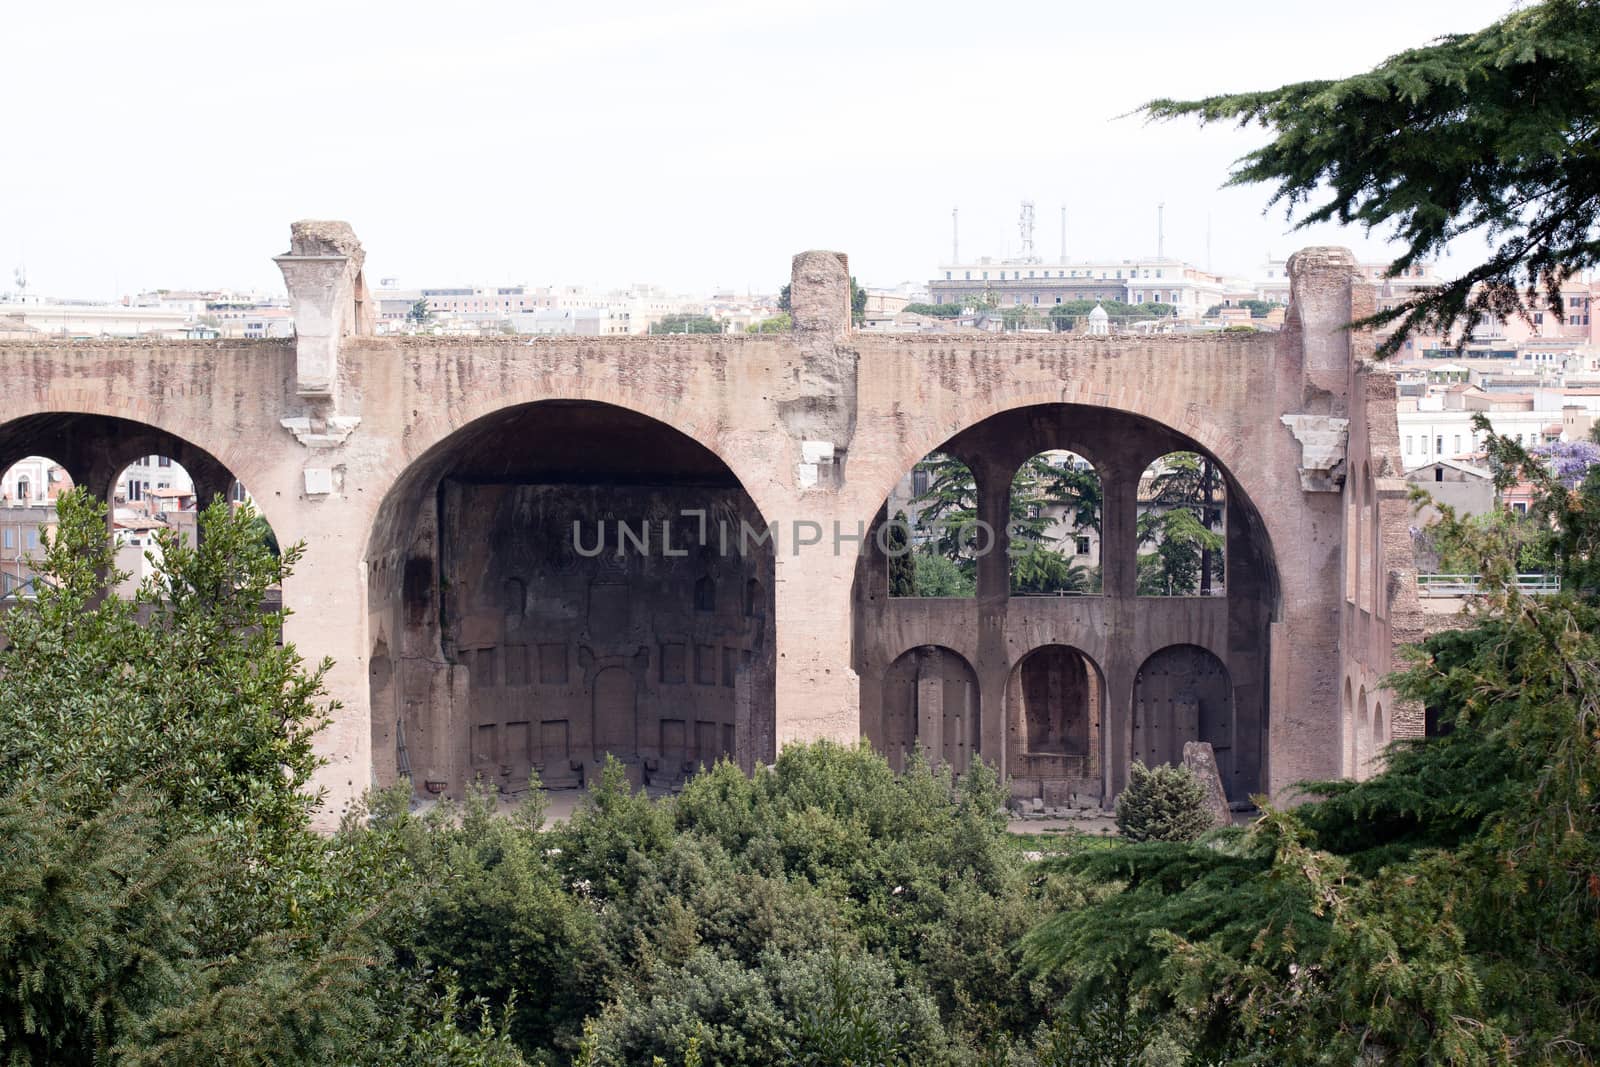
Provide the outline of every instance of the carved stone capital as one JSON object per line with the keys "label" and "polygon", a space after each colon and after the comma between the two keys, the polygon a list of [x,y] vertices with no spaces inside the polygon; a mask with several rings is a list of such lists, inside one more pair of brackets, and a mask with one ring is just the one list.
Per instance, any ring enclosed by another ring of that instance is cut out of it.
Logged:
{"label": "carved stone capital", "polygon": [[1340,492],[1345,481],[1349,419],[1334,416],[1310,414],[1290,414],[1281,416],[1282,423],[1287,426],[1301,445],[1302,454],[1299,470],[1302,491],[1309,492]]}
{"label": "carved stone capital", "polygon": [[361,420],[358,416],[335,416],[315,420],[310,417],[293,417],[280,419],[280,425],[292,433],[303,446],[316,449],[335,447],[344,443],[360,424]]}

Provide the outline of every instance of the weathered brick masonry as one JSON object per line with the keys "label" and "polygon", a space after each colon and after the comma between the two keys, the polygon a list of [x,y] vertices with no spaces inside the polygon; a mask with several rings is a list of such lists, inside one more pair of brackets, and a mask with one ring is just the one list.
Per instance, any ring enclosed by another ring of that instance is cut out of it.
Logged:
{"label": "weathered brick masonry", "polygon": [[[672,785],[700,760],[727,753],[749,766],[798,738],[917,740],[953,758],[984,757],[1035,789],[1037,776],[1072,775],[1108,803],[1133,756],[1182,741],[1161,710],[1198,701],[1232,796],[1284,791],[1298,779],[1361,773],[1378,742],[1422,730],[1420,712],[1397,705],[1382,685],[1395,642],[1420,632],[1396,441],[1393,380],[1371,364],[1369,338],[1340,328],[1372,301],[1347,251],[1309,248],[1292,259],[1293,304],[1283,333],[1190,338],[893,336],[851,332],[844,256],[805,252],[793,264],[794,331],[787,335],[472,340],[372,335],[359,246],[342,224],[296,225],[292,253],[280,258],[295,306],[296,341],[0,341],[0,467],[32,453],[48,455],[103,498],[132,458],[159,452],[183,463],[205,495],[242,480],[283,542],[305,541],[305,557],[285,590],[289,637],[311,658],[333,656],[337,720],[322,737],[329,822],[366,787],[404,775],[452,793],[479,775],[512,787],[534,765],[552,785],[584,781],[603,750],[621,754],[639,780]],[[1104,480],[1101,596],[1011,598],[1003,551],[980,560],[976,599],[916,600],[887,597],[887,563],[870,536],[892,487],[921,457],[941,447],[967,461],[978,481],[981,514],[1003,529],[1012,472],[1041,449],[1067,448],[1092,461]],[[1225,597],[1135,597],[1135,489],[1147,463],[1176,448],[1205,452],[1226,472],[1228,578]],[[588,543],[605,521],[686,535],[685,513],[705,512],[712,527],[778,528],[776,542],[733,557],[695,539],[681,555],[585,555],[565,533],[575,519]],[[1093,747],[1069,768],[1026,755],[1025,693],[1067,693],[1089,710],[1074,727]],[[1047,645],[1077,649],[1091,670],[1062,662],[1016,682],[1023,657]]]}

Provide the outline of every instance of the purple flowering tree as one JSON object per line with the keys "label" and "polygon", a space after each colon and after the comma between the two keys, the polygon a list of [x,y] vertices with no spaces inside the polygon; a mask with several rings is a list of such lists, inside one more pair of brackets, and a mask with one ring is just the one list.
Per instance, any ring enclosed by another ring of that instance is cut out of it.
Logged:
{"label": "purple flowering tree", "polygon": [[1558,441],[1529,448],[1529,454],[1543,460],[1551,473],[1567,488],[1576,488],[1583,480],[1590,468],[1600,463],[1600,445],[1590,441]]}

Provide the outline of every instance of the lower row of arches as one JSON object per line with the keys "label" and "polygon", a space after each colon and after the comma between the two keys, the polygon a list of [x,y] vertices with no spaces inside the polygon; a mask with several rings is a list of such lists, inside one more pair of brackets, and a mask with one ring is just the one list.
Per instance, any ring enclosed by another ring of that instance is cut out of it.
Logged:
{"label": "lower row of arches", "polygon": [[[1010,669],[1000,701],[984,701],[977,673],[964,656],[944,646],[926,645],[902,653],[884,674],[880,707],[863,722],[863,732],[898,771],[920,756],[964,772],[977,757],[1004,768],[1018,796],[1104,798],[1105,769],[1113,759],[1112,732],[1124,724],[1129,731],[1128,758],[1150,765],[1182,763],[1185,742],[1202,741],[1211,744],[1230,800],[1246,801],[1257,776],[1236,761],[1236,717],[1232,682],[1226,665],[1210,651],[1190,643],[1168,646],[1148,656],[1132,678],[1130,707],[1113,710],[1104,671],[1087,653],[1071,645],[1053,644],[1032,649]],[[985,704],[993,703],[1004,717],[1002,754],[985,749]]]}

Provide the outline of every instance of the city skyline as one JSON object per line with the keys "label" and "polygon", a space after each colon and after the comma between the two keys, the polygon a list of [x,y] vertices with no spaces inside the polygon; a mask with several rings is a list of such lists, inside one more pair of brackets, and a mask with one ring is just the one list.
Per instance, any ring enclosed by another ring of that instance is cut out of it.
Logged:
{"label": "city skyline", "polygon": [[[1231,161],[1265,140],[1261,132],[1146,124],[1131,111],[1153,96],[1190,96],[1351,73],[1446,30],[1471,31],[1505,12],[1504,0],[1393,6],[1359,0],[1336,9],[1297,10],[1291,24],[1277,4],[1235,4],[1230,20],[1190,5],[1150,3],[1133,25],[1118,11],[1061,12],[1025,2],[1005,22],[984,23],[952,4],[916,8],[699,4],[678,12],[527,12],[397,5],[378,21],[306,5],[218,7],[184,2],[132,10],[104,3],[67,12],[39,5],[11,17],[31,46],[13,59],[30,103],[14,111],[11,134],[34,164],[0,174],[0,279],[25,262],[33,292],[108,298],[155,287],[279,288],[270,259],[237,259],[237,250],[284,244],[283,218],[346,218],[365,236],[373,278],[395,276],[403,283],[526,281],[620,286],[642,280],[680,291],[770,290],[785,282],[790,255],[813,247],[848,252],[855,273],[876,286],[926,280],[950,252],[950,208],[960,207],[963,253],[1001,257],[1015,249],[1019,201],[1037,204],[1040,256],[1059,258],[1058,207],[1068,204],[1070,259],[1153,256],[1157,204],[1165,203],[1166,254],[1206,266],[1233,274],[1311,243],[1347,244],[1364,260],[1385,258],[1382,236],[1328,226],[1292,232],[1262,187],[1220,189]],[[318,25],[319,48],[298,47],[297,26]]]}

